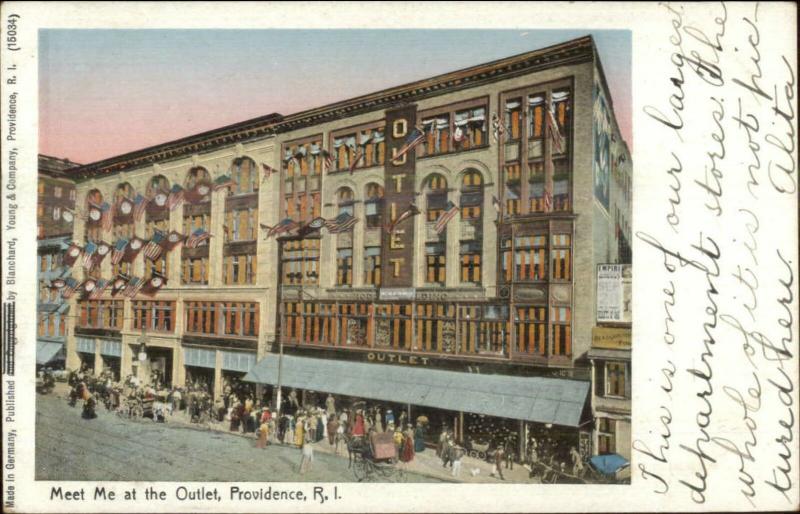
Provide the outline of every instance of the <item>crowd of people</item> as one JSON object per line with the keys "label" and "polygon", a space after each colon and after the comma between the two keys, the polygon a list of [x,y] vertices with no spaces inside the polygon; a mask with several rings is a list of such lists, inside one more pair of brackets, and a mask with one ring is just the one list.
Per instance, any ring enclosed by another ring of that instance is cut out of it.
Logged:
{"label": "crowd of people", "polygon": [[[161,423],[179,416],[192,423],[220,423],[230,431],[254,435],[256,447],[262,449],[272,444],[291,445],[301,450],[300,473],[311,470],[313,462],[313,445],[326,441],[336,454],[351,454],[357,446],[366,458],[371,458],[379,434],[385,434],[380,439],[394,443],[394,460],[404,464],[413,461],[416,454],[426,451],[426,439],[430,429],[427,416],[422,415],[411,421],[405,409],[395,412],[392,408],[378,404],[368,405],[362,401],[354,401],[346,405],[337,405],[337,399],[330,394],[323,400],[315,397],[309,402],[301,402],[297,390],[290,390],[281,403],[280,413],[272,410],[271,393],[257,399],[255,387],[234,377],[225,378],[220,396],[213,400],[211,386],[200,378],[193,380],[185,387],[160,388],[159,376],[152,376],[149,384],[143,384],[135,375],[129,375],[119,382],[111,371],[105,370],[95,376],[89,368],[69,373],[70,401],[73,405],[80,398],[92,409],[99,402],[111,410],[126,409],[134,402],[150,406],[143,415]],[[470,436],[461,445],[457,442],[453,432],[447,425],[443,425],[435,442],[435,453],[445,468],[449,468],[453,477],[460,477],[463,457],[468,455],[481,456],[492,464],[492,476],[505,481],[504,470],[513,470],[517,453],[516,434],[502,426],[486,425],[489,442],[476,451],[477,443]],[[527,453],[519,464],[524,465],[530,476],[546,481],[558,473],[580,476],[584,473],[584,461],[574,445],[567,450],[562,442],[544,433],[537,433],[528,438]]]}

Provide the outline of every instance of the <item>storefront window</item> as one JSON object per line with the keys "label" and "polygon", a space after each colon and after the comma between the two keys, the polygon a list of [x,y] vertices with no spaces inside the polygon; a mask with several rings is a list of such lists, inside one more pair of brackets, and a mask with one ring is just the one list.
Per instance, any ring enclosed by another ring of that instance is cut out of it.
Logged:
{"label": "storefront window", "polygon": [[515,321],[516,327],[516,352],[523,355],[538,355],[542,356],[546,355],[547,341],[547,321],[546,316],[547,308],[543,306],[527,306],[517,308]]}
{"label": "storefront window", "polygon": [[416,309],[416,328],[415,349],[423,352],[455,353],[456,349],[455,330],[455,306],[451,304],[417,304]]}
{"label": "storefront window", "polygon": [[375,341],[374,346],[380,348],[402,349],[406,350],[411,348],[412,344],[412,326],[411,305],[406,305],[397,304],[393,305],[376,305],[376,316]]}
{"label": "storefront window", "polygon": [[484,354],[503,355],[507,354],[506,338],[510,333],[508,306],[491,305],[489,306],[461,306],[459,314],[460,332],[459,352],[469,354]]}

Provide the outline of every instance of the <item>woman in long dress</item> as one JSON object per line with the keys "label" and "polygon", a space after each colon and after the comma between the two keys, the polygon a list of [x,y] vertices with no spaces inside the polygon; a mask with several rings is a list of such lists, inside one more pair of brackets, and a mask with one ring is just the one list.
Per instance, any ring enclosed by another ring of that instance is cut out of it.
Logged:
{"label": "woman in long dress", "polygon": [[414,448],[416,453],[423,452],[425,450],[424,431],[423,425],[420,423],[418,423],[414,432]]}
{"label": "woman in long dress", "polygon": [[259,435],[256,443],[256,447],[263,449],[268,445],[269,425],[267,420],[261,423],[259,430]]}
{"label": "woman in long dress", "polygon": [[403,438],[402,449],[400,457],[401,461],[405,462],[409,462],[414,459],[415,452],[414,449],[414,441],[413,437],[414,433],[410,425],[409,425],[407,430],[403,434]]}
{"label": "woman in long dress", "polygon": [[299,449],[303,445],[305,436],[304,424],[305,422],[305,418],[302,414],[297,417],[295,424],[294,443]]}

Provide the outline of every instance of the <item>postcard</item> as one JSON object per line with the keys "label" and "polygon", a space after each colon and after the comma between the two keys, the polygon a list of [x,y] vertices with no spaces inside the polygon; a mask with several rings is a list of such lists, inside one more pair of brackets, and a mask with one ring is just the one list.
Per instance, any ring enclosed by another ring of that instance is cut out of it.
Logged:
{"label": "postcard", "polygon": [[321,2],[165,3],[7,2],[2,5],[2,169],[3,509],[9,512],[477,512],[775,511],[799,509],[798,336],[797,10],[789,3],[523,3]]}

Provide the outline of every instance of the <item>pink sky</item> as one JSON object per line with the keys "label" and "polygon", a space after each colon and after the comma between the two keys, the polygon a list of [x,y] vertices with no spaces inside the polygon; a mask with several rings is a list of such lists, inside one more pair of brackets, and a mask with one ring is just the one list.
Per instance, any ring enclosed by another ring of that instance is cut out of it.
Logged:
{"label": "pink sky", "polygon": [[[287,114],[566,41],[591,32],[580,30],[127,30],[45,30],[40,32],[40,152],[84,164],[271,113]],[[592,31],[608,81],[621,134],[631,147],[630,35],[628,31]]]}

